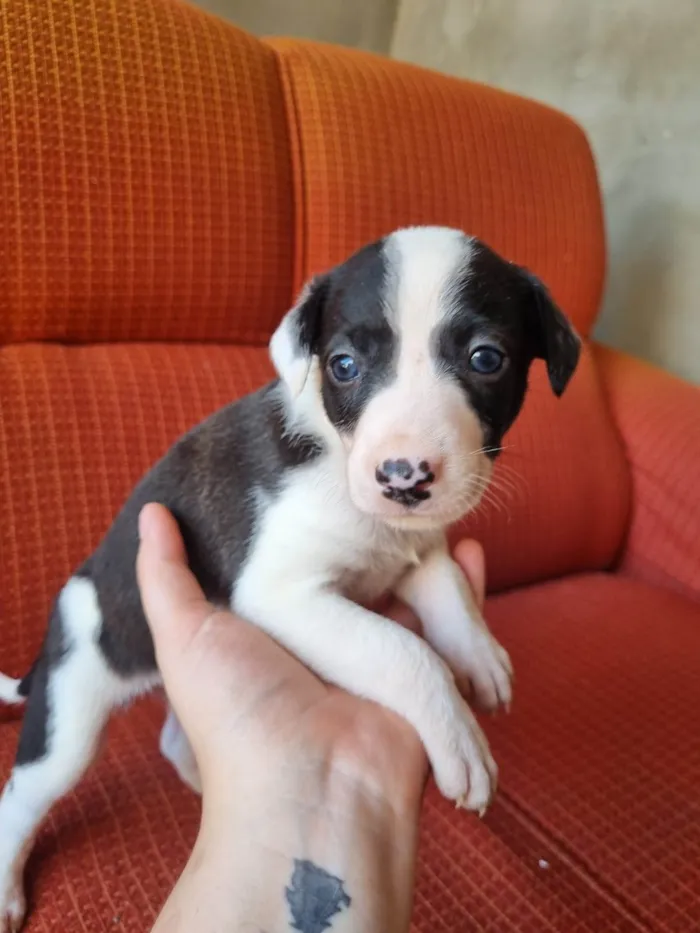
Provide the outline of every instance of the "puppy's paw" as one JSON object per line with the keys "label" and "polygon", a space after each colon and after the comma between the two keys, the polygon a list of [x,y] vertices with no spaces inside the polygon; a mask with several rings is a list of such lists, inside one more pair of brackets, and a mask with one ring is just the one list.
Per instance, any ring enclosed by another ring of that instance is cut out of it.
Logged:
{"label": "puppy's paw", "polygon": [[512,701],[513,668],[508,654],[487,629],[478,632],[470,645],[465,657],[460,660],[459,669],[454,672],[460,687],[465,695],[471,698],[478,708],[491,713],[501,707],[508,710]]}
{"label": "puppy's paw", "polygon": [[0,933],[19,933],[23,925],[26,909],[26,902],[21,879],[9,879],[7,883],[0,886]]}
{"label": "puppy's paw", "polygon": [[491,754],[487,740],[479,724],[468,706],[455,689],[447,715],[442,717],[440,723],[435,723],[428,736],[424,737],[424,742],[438,788],[446,798],[453,800],[460,806],[483,815],[495,794],[498,774],[496,764]]}

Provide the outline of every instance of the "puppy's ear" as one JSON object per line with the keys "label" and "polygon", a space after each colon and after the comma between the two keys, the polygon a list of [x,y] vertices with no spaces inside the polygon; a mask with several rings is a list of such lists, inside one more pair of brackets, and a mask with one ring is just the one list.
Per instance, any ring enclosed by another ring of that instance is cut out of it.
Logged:
{"label": "puppy's ear", "polygon": [[280,378],[287,386],[293,399],[298,397],[304,387],[317,346],[323,309],[327,299],[329,288],[329,276],[323,275],[310,280],[303,288],[295,304],[286,314],[271,338],[269,347],[271,359]]}
{"label": "puppy's ear", "polygon": [[534,343],[534,355],[545,360],[551,387],[557,397],[561,396],[575,370],[579,360],[581,349],[581,340],[571,324],[554,302],[548,290],[541,280],[527,270],[523,269],[528,288],[529,320]]}

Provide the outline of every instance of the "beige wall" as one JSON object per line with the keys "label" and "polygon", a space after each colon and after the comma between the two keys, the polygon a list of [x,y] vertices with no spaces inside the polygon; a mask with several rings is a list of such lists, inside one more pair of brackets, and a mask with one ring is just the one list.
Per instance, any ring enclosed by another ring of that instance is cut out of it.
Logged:
{"label": "beige wall", "polygon": [[597,334],[602,340],[647,358],[700,383],[700,2],[694,0],[413,0],[400,0],[392,51],[395,57],[507,88],[544,101],[569,112],[585,126],[593,144],[603,184],[609,240],[610,263],[607,292]]}
{"label": "beige wall", "polygon": [[295,36],[357,47],[372,51],[386,53],[389,49],[397,4],[397,0],[193,0],[196,4],[258,35]]}

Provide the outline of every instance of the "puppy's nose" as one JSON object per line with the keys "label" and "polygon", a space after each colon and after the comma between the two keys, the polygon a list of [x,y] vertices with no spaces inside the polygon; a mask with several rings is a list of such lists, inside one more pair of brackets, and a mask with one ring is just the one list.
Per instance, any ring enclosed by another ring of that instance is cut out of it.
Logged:
{"label": "puppy's nose", "polygon": [[403,457],[395,459],[386,459],[375,469],[375,477],[378,483],[385,488],[382,493],[385,497],[411,507],[430,498],[431,494],[429,488],[436,480],[439,474],[440,463],[434,459],[430,460],[422,458],[408,458]]}

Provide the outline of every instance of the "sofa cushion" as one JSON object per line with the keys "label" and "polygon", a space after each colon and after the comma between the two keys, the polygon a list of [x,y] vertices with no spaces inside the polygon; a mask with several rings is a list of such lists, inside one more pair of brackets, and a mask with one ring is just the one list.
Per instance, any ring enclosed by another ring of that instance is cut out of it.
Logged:
{"label": "sofa cushion", "polygon": [[[617,576],[586,574],[496,597],[489,604],[489,618],[514,657],[517,675],[514,714],[484,723],[501,767],[501,791],[483,822],[449,805],[430,787],[425,803],[413,927],[414,933],[687,933],[696,927],[700,879],[700,758],[697,753],[697,716],[700,694],[696,660],[700,652],[700,607],[682,597]],[[199,804],[157,752],[157,736],[164,712],[160,703],[149,698],[113,720],[104,754],[84,782],[53,812],[30,862],[29,876],[34,906],[27,933],[112,930],[139,933],[148,928],[184,863],[197,830]],[[7,774],[15,741],[15,724],[0,725],[0,776]]]}
{"label": "sofa cushion", "polygon": [[579,571],[610,568],[616,561],[624,540],[630,506],[630,473],[617,433],[609,418],[596,367],[589,349],[586,345],[577,371],[561,400],[553,397],[544,366],[536,362],[531,373],[529,392],[521,414],[504,441],[504,449],[496,464],[494,476],[481,508],[451,531],[453,539],[465,533],[477,536],[486,549],[489,585],[491,591]]}
{"label": "sofa cushion", "polygon": [[273,374],[266,349],[146,344],[65,347],[35,344],[0,347],[0,591],[3,609],[0,618],[0,669],[18,675],[24,671],[37,651],[52,601],[70,573],[94,548],[138,479],[166,450],[178,436],[215,409],[262,384]]}
{"label": "sofa cushion", "polygon": [[603,220],[595,166],[584,132],[569,118],[538,103],[491,88],[358,51],[291,39],[267,40],[279,55],[292,140],[297,208],[297,284],[309,274],[324,269],[364,243],[399,226],[418,223],[449,224],[480,236],[510,259],[527,265],[547,282],[582,334],[587,334],[599,310],[605,260]]}
{"label": "sofa cushion", "polygon": [[[530,927],[534,933],[547,929],[570,931],[646,930],[687,933],[697,928],[700,893],[700,753],[698,743],[700,696],[700,605],[684,596],[621,576],[600,574],[573,577],[505,595],[491,601],[489,617],[513,656],[516,672],[514,713],[487,726],[502,773],[501,809],[509,814],[510,833],[529,846],[527,891],[536,886],[553,902],[564,898],[572,904],[575,923]],[[619,915],[618,926],[595,918],[605,902]],[[550,870],[540,871],[531,856],[549,861]]]}
{"label": "sofa cushion", "polygon": [[[2,599],[0,668],[15,675],[23,673],[36,653],[52,601],[72,570],[91,552],[139,478],[181,433],[223,404],[259,386],[273,374],[266,349],[156,344],[69,346],[31,344],[0,348],[0,588]],[[485,542],[492,589],[571,570],[608,566],[620,545],[627,506],[627,472],[612,429],[600,416],[601,400],[595,371],[587,353],[566,398],[559,403],[549,392],[542,368],[534,375],[531,398],[502,458],[488,501],[467,528]]]}
{"label": "sofa cushion", "polygon": [[37,3],[32,0],[7,0],[2,4],[3,60],[0,81],[3,195],[0,199],[0,342],[39,339],[83,341],[168,339],[264,341],[291,299],[293,208],[288,132],[275,55],[255,38],[184,3],[161,0],[122,3],[105,0]]}

